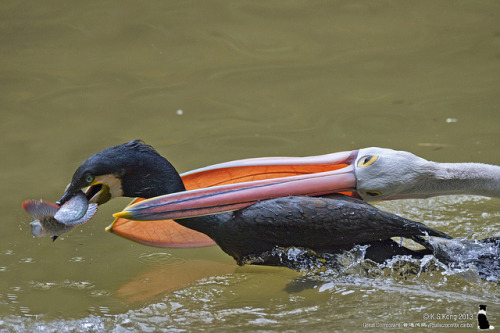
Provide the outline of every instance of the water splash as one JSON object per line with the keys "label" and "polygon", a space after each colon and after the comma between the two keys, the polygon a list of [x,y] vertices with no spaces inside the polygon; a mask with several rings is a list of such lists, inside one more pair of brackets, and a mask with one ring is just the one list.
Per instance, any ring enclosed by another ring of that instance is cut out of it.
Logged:
{"label": "water splash", "polygon": [[316,252],[310,249],[299,247],[275,247],[273,250],[265,252],[259,255],[246,256],[242,261],[243,264],[251,264],[256,265],[264,263],[268,264],[273,263],[278,266],[284,266],[295,270],[307,272],[316,272],[328,270],[336,271],[340,274],[345,271],[348,270],[363,260],[366,253],[367,245],[363,246],[357,245],[352,249],[339,254],[323,253]]}
{"label": "water splash", "polygon": [[430,237],[428,242],[434,250],[434,255],[441,261],[447,263],[448,269],[454,271],[465,270],[467,271],[472,270],[476,272],[478,276],[488,281],[500,283],[500,238],[493,238],[481,240],[452,239],[448,240]]}

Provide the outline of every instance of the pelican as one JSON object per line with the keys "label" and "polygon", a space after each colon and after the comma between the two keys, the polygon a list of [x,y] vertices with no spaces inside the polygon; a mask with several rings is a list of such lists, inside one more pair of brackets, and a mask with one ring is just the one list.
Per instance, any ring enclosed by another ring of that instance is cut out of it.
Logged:
{"label": "pelican", "polygon": [[[310,157],[283,157],[248,159],[219,164],[191,171],[180,176],[172,165],[152,148],[137,139],[128,143],[108,148],[90,157],[79,166],[58,204],[64,204],[83,188],[90,202],[102,204],[113,198],[122,196],[136,198],[124,211],[115,214],[116,220],[107,230],[121,236],[147,245],[171,247],[202,246],[217,244],[240,264],[247,262],[248,258],[271,252],[276,247],[298,246],[321,252],[336,253],[357,244],[368,244],[379,251],[366,255],[383,258],[402,252],[419,255],[414,251],[399,247],[390,238],[399,236],[417,239],[422,235],[452,238],[446,234],[410,220],[378,210],[364,201],[418,198],[449,194],[475,194],[500,198],[500,167],[477,163],[439,163],[427,161],[408,152],[379,148],[370,148]],[[264,264],[273,264],[277,258],[271,258]]]}
{"label": "pelican", "polygon": [[[416,198],[428,198],[433,196],[459,194],[469,194],[500,198],[500,167],[481,163],[440,163],[428,161],[409,152],[373,147],[353,151],[310,157],[287,157],[261,158],[241,160],[219,164],[185,173],[184,177],[210,178],[212,174],[228,173],[231,180],[253,180],[241,183],[204,188],[199,190],[162,196],[129,207],[122,213],[115,214],[116,216],[142,220],[159,217],[166,218],[180,218],[188,216],[209,214],[242,208],[261,200],[290,195],[303,195],[318,196],[331,193],[341,193],[360,198],[367,203],[371,201]],[[257,181],[252,179],[279,177]]]}

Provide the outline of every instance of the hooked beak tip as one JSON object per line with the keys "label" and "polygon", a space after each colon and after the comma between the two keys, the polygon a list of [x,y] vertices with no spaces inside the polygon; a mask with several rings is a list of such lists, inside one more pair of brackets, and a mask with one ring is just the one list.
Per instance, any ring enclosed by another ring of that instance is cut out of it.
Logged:
{"label": "hooked beak tip", "polygon": [[62,196],[56,203],[59,206],[63,205],[65,203],[71,199],[75,194],[73,191],[67,189]]}
{"label": "hooked beak tip", "polygon": [[56,200],[56,204],[59,206],[61,206],[71,199],[72,196],[65,193],[57,202]]}

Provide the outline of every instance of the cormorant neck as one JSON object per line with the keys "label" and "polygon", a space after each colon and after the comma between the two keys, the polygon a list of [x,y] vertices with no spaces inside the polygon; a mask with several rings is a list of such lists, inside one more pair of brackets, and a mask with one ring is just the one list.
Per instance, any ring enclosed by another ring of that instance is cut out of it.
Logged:
{"label": "cormorant neck", "polygon": [[164,158],[159,155],[154,159],[150,159],[149,161],[141,161],[145,164],[130,169],[126,171],[122,179],[122,187],[124,196],[133,197],[140,197],[148,199],[159,196],[178,192],[185,191],[185,187],[180,176],[174,167]]}
{"label": "cormorant neck", "polygon": [[433,187],[429,190],[445,194],[472,194],[500,198],[500,166],[477,163],[432,163],[431,166],[436,182],[429,182],[424,186]]}

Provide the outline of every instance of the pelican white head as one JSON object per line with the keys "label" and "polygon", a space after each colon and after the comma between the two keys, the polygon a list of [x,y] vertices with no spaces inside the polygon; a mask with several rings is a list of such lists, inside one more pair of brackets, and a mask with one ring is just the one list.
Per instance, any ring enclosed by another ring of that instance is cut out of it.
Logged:
{"label": "pelican white head", "polygon": [[408,152],[382,148],[372,147],[360,149],[355,162],[355,170],[357,182],[357,190],[360,196],[366,201],[412,198],[425,198],[438,195],[461,194],[474,194],[495,197],[500,197],[500,166],[477,163],[440,163],[429,161]]}

